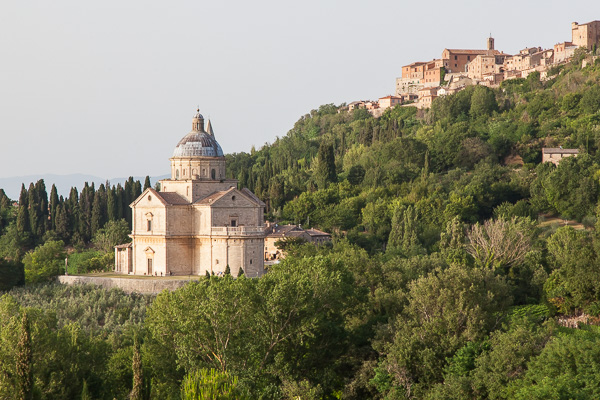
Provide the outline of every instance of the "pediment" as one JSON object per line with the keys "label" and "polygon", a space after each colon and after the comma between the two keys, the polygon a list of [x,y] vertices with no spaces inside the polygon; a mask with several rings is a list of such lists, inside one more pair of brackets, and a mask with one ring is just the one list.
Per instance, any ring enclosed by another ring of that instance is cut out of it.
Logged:
{"label": "pediment", "polygon": [[259,205],[252,199],[251,199],[241,191],[234,188],[232,188],[221,195],[210,203],[211,208],[212,207],[255,207]]}
{"label": "pediment", "polygon": [[153,206],[157,207],[166,206],[167,202],[161,197],[160,193],[152,188],[148,188],[135,200],[130,204],[130,207],[133,208],[137,206]]}

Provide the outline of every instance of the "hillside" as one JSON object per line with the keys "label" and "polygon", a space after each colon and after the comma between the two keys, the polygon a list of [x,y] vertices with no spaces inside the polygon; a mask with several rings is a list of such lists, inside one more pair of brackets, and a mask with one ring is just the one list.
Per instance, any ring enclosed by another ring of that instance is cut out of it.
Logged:
{"label": "hillside", "polygon": [[[540,164],[542,147],[578,148],[587,155],[577,160],[578,167],[589,171],[597,162],[597,152],[600,141],[598,130],[600,99],[600,64],[580,68],[584,53],[579,53],[572,63],[550,71],[554,78],[542,83],[535,73],[526,78],[505,81],[497,91],[481,86],[469,87],[455,95],[436,99],[429,111],[418,111],[412,107],[398,107],[388,110],[379,118],[373,118],[366,110],[342,111],[334,105],[324,105],[301,118],[287,135],[255,152],[228,155],[228,171],[267,203],[270,219],[306,224],[337,232],[344,232],[351,240],[368,240],[383,245],[390,230],[391,213],[385,213],[395,202],[414,206],[434,237],[447,222],[456,216],[465,222],[476,222],[492,216],[495,208],[503,203],[518,204],[529,213],[549,212],[593,224],[598,182],[581,181],[585,176],[565,176],[568,185],[584,191],[577,203],[568,205],[563,197],[573,193],[540,189],[546,179],[552,183],[561,172]],[[333,162],[326,157],[331,151],[334,158]],[[360,239],[355,236],[358,232],[366,234]]]}
{"label": "hillside", "polygon": [[[537,75],[503,82],[501,88],[469,87],[454,95],[436,99],[429,111],[397,106],[376,119],[364,110],[347,111],[327,104],[300,118],[287,135],[260,149],[227,156],[228,173],[265,200],[269,219],[333,231],[334,242],[318,247],[288,241],[285,258],[260,278],[204,276],[176,291],[145,297],[92,288],[66,288],[46,283],[62,272],[67,248],[70,273],[103,269],[112,262],[112,245],[126,240],[131,215],[125,206],[142,192],[142,184],[130,178],[123,186],[88,186],[64,199],[51,189],[50,203],[42,180],[21,192],[21,205],[16,208],[0,190],[0,290],[6,290],[0,302],[0,398],[18,398],[30,393],[34,398],[163,399],[198,398],[201,390],[239,399],[379,399],[600,399],[600,237],[597,232],[600,161],[600,61],[581,69],[582,52],[572,63],[552,71],[553,78],[542,82]],[[558,166],[541,162],[541,147],[579,148],[578,156],[562,159]]]}

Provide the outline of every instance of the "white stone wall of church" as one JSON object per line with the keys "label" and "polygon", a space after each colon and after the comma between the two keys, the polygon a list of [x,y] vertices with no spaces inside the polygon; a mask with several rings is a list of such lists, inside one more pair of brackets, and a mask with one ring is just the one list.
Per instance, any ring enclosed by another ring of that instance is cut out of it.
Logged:
{"label": "white stone wall of church", "polygon": [[193,235],[193,221],[192,208],[189,206],[171,206],[167,208],[167,232],[171,235]]}
{"label": "white stone wall of church", "polygon": [[146,236],[137,236],[134,241],[133,247],[134,267],[134,274],[139,275],[148,274],[148,259],[152,258],[152,274],[156,271],[159,276],[161,272],[166,273],[166,247],[164,238],[160,237]]}
{"label": "white stone wall of church", "polygon": [[172,238],[167,240],[167,256],[169,271],[176,275],[186,275],[195,274],[193,262],[194,258],[194,247],[192,244],[193,238]]}
{"label": "white stone wall of church", "polygon": [[145,196],[134,209],[134,213],[133,220],[134,218],[133,234],[149,234],[147,222],[149,218],[152,220],[151,233],[163,235],[165,234],[165,208],[159,200],[151,196],[152,200],[148,201],[148,196]]}

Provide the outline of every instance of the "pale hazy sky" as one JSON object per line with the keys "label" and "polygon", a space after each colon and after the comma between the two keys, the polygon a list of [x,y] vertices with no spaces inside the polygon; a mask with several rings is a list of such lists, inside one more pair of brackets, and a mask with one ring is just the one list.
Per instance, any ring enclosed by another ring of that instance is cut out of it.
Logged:
{"label": "pale hazy sky", "polygon": [[248,151],[287,133],[297,119],[322,104],[376,98],[392,94],[401,65],[438,58],[444,48],[484,48],[487,35],[493,34],[497,49],[512,53],[529,46],[549,47],[570,39],[571,21],[583,23],[600,18],[600,0],[547,1],[352,1],[199,1],[109,0],[93,1],[78,0],[0,0],[0,177],[48,173],[65,174],[76,173],[93,174],[104,178],[167,174],[173,147],[191,129],[191,119],[198,104],[205,118],[211,117],[217,139],[226,153]]}

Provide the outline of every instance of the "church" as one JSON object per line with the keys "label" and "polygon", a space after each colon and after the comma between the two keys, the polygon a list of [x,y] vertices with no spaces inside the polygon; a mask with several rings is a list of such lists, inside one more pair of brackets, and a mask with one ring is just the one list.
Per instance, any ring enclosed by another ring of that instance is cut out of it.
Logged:
{"label": "church", "polygon": [[157,276],[223,274],[228,266],[233,276],[237,276],[241,267],[247,277],[258,277],[264,273],[264,203],[248,189],[237,189],[237,180],[226,179],[226,161],[222,150],[216,139],[209,119],[205,129],[203,116],[198,111],[192,121],[192,130],[179,141],[171,158],[171,178],[159,181],[160,192],[148,187],[130,206],[132,210],[132,242],[115,248],[115,273]]}

